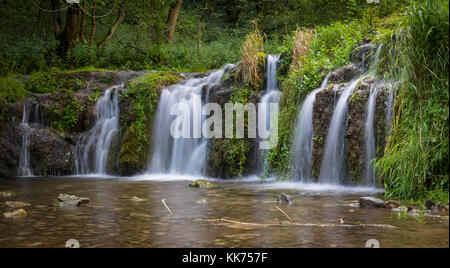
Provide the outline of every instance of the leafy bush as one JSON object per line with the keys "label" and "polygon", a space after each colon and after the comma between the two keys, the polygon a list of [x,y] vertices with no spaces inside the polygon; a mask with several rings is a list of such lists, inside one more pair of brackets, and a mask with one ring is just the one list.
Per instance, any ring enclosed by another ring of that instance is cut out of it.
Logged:
{"label": "leafy bush", "polygon": [[17,101],[26,97],[28,93],[25,89],[25,87],[24,83],[20,80],[13,77],[0,77],[0,99],[3,99],[5,103],[12,103],[17,102]]}

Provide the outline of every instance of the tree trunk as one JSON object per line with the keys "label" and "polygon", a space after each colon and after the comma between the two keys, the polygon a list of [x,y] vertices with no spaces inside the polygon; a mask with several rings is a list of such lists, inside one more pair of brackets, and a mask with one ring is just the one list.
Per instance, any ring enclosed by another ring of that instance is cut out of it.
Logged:
{"label": "tree trunk", "polygon": [[120,6],[118,16],[116,20],[108,32],[102,40],[102,41],[99,42],[98,48],[101,49],[105,46],[110,39],[111,39],[118,27],[122,22],[125,17],[125,11],[126,5],[128,0],[123,0],[123,1]]}
{"label": "tree trunk", "polygon": [[79,39],[84,43],[85,43],[86,45],[87,41],[84,35],[85,27],[86,17],[86,13],[84,12],[86,4],[85,6],[85,3],[87,2],[83,1],[83,8],[81,16],[80,25]]}
{"label": "tree trunk", "polygon": [[60,1],[58,0],[51,0],[51,5],[53,10],[58,10],[54,12],[53,13],[53,19],[54,31],[55,39],[58,39],[62,29],[61,17],[60,6]]}
{"label": "tree trunk", "polygon": [[92,15],[92,25],[90,38],[89,43],[89,47],[93,47],[92,46],[94,42],[96,29],[96,5],[97,1],[95,0],[93,0]]}
{"label": "tree trunk", "polygon": [[78,35],[79,19],[79,8],[76,6],[72,6],[68,8],[67,15],[66,23],[64,31],[60,35],[60,46],[59,50],[61,55],[65,55],[69,49],[70,48],[71,48],[76,40]]}
{"label": "tree trunk", "polygon": [[169,43],[172,43],[174,38],[176,24],[177,22],[178,16],[183,0],[180,0],[176,3],[172,4],[171,8],[170,9],[167,21],[167,27],[168,31],[167,40]]}

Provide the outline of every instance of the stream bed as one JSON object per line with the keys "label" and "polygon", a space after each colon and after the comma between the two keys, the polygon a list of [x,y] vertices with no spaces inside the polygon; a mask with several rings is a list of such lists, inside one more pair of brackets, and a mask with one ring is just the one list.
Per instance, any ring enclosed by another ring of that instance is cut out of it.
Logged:
{"label": "stream bed", "polygon": [[[189,181],[196,178],[157,175],[152,177],[122,178],[101,178],[89,177],[0,179],[0,192],[12,192],[17,196],[10,198],[0,198],[0,247],[65,247],[67,239],[77,239],[82,247],[364,247],[368,239],[377,239],[382,247],[449,247],[449,218],[426,218],[424,222],[414,217],[405,218],[386,209],[362,209],[353,206],[361,196],[376,194],[377,190],[369,188],[350,188],[294,183],[264,183],[258,180],[226,181],[215,180],[213,188],[203,189],[188,187]],[[60,193],[90,198],[89,205],[73,208],[62,208],[52,205]],[[20,201],[32,205],[24,208],[28,215],[23,218],[4,218],[3,213],[13,210],[4,205],[4,201]],[[292,204],[279,204],[276,199],[281,192],[292,195],[294,199]],[[369,226],[363,224],[389,225],[397,228]],[[286,216],[276,206],[284,211],[295,224],[290,225]],[[162,199],[171,210],[172,216],[164,205]],[[137,196],[139,201],[131,200]],[[244,222],[250,224],[240,224],[236,222]],[[343,217],[344,223],[339,222]]]}

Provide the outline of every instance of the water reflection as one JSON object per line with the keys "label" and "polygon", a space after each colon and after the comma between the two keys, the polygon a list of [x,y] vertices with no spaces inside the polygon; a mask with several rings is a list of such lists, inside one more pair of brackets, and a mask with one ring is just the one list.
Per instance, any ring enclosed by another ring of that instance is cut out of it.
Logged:
{"label": "water reflection", "polygon": [[[40,178],[24,179],[0,179],[0,191],[10,191],[16,193],[17,197],[0,201],[17,200],[33,204],[25,209],[29,215],[23,219],[0,218],[0,247],[64,247],[67,240],[72,238],[80,241],[81,247],[363,247],[368,239],[377,238],[383,247],[449,247],[448,220],[428,219],[424,225],[412,217],[406,220],[398,219],[397,214],[384,210],[354,208],[349,205],[355,201],[365,192],[339,189],[321,191],[303,187],[291,187],[287,184],[265,184],[251,180],[243,182],[235,181],[215,181],[216,187],[209,189],[199,189],[188,187],[189,181],[151,178],[143,180],[103,178]],[[338,224],[334,227],[245,225],[213,221],[222,218],[234,221],[257,223],[271,223],[286,222],[287,218],[274,206],[278,206],[297,223]],[[60,193],[64,193],[91,198],[89,206],[73,208],[61,208],[51,205]],[[387,229],[368,227],[345,227],[339,225],[339,218],[344,218],[346,223],[390,224],[398,229]],[[294,196],[294,203],[287,205],[275,203],[281,191]],[[162,203],[163,198],[174,214],[170,214]],[[0,204],[0,213],[11,210]],[[140,197],[141,201],[132,201],[133,196]]]}

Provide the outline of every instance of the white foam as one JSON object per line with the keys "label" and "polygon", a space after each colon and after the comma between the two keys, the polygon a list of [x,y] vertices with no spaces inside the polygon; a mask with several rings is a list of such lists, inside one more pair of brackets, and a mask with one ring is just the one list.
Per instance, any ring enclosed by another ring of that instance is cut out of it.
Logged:
{"label": "white foam", "polygon": [[384,190],[377,188],[373,187],[355,186],[346,186],[331,184],[310,183],[294,182],[274,182],[270,183],[264,183],[259,186],[266,189],[275,189],[296,190],[308,192],[321,192],[343,194],[353,194],[360,193],[373,194],[382,193]]}

